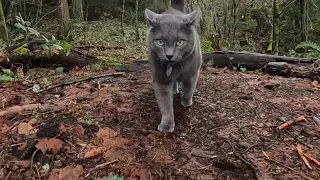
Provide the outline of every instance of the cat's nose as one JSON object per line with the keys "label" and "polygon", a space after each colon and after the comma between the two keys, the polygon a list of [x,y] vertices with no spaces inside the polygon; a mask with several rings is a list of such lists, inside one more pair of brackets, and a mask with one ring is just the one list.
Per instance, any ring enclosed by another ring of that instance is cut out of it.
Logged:
{"label": "cat's nose", "polygon": [[173,58],[173,55],[166,55],[167,59],[170,60]]}

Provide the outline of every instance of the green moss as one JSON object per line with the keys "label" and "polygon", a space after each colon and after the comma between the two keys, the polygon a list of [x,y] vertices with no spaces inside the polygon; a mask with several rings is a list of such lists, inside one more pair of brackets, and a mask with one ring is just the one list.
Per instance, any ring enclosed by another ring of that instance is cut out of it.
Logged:
{"label": "green moss", "polygon": [[212,43],[210,40],[203,39],[199,40],[201,41],[201,49],[203,53],[213,52]]}

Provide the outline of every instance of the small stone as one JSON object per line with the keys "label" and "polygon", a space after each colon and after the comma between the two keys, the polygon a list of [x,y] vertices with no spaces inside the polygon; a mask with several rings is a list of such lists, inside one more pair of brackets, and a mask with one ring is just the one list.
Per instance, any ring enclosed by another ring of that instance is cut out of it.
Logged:
{"label": "small stone", "polygon": [[314,121],[318,124],[316,125],[320,125],[320,119],[318,117],[314,116],[312,117],[313,121]]}
{"label": "small stone", "polygon": [[282,116],[277,118],[279,119],[279,120],[283,122],[286,122],[287,120],[287,118]]}
{"label": "small stone", "polygon": [[62,163],[61,160],[56,160],[54,163],[54,168],[61,168],[62,167]]}

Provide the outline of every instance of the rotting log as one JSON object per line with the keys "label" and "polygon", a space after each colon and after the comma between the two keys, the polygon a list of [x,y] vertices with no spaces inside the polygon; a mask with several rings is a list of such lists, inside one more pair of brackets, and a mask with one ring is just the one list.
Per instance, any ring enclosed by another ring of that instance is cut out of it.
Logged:
{"label": "rotting log", "polygon": [[300,66],[283,62],[271,62],[270,64],[269,62],[264,71],[269,74],[272,75],[277,75],[287,77],[307,78],[312,80],[316,80],[320,82],[320,68],[315,68],[307,66]]}
{"label": "rotting log", "polygon": [[0,66],[5,67],[13,67],[18,66],[18,67],[22,66],[24,69],[24,73],[25,71],[26,73],[27,69],[35,68],[48,68],[59,67],[61,66],[66,68],[67,69],[71,69],[76,66],[81,67],[83,67],[91,64],[97,62],[96,58],[92,56],[83,54],[82,52],[75,49],[73,49],[68,57],[62,54],[55,54],[51,57],[47,57],[42,55],[28,55],[24,56],[12,55],[8,57],[9,61],[0,59]]}
{"label": "rotting log", "polygon": [[[239,68],[241,67],[251,71],[254,70],[261,70],[268,74],[272,75],[276,75],[288,77],[307,78],[313,80],[320,80],[320,69],[314,68],[311,65],[318,59],[314,58],[309,58],[289,57],[272,55],[255,53],[245,52],[225,51],[218,51],[216,52],[203,54],[203,66],[211,66],[221,68],[227,67],[233,69],[234,67]],[[135,61],[135,66],[141,66],[149,62],[146,60]],[[123,67],[119,70],[123,71]]]}
{"label": "rotting log", "polygon": [[248,70],[256,70],[264,68],[268,63],[273,62],[286,62],[292,64],[298,64],[303,66],[310,65],[315,61],[318,59],[314,58],[307,58],[289,57],[272,55],[256,53],[245,52],[227,51],[216,51],[218,52],[210,53],[204,53],[203,55],[203,59],[204,65],[211,65],[219,68],[226,67],[232,68],[235,67],[240,67],[245,68]]}

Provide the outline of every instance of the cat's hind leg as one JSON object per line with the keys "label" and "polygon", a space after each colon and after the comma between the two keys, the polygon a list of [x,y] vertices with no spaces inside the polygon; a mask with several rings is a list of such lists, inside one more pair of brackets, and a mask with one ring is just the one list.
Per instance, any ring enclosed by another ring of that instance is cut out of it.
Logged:
{"label": "cat's hind leg", "polygon": [[182,106],[187,107],[191,106],[193,104],[193,100],[192,99],[195,92],[198,79],[199,75],[199,70],[194,76],[187,78],[183,79],[182,82],[182,91],[181,102]]}

